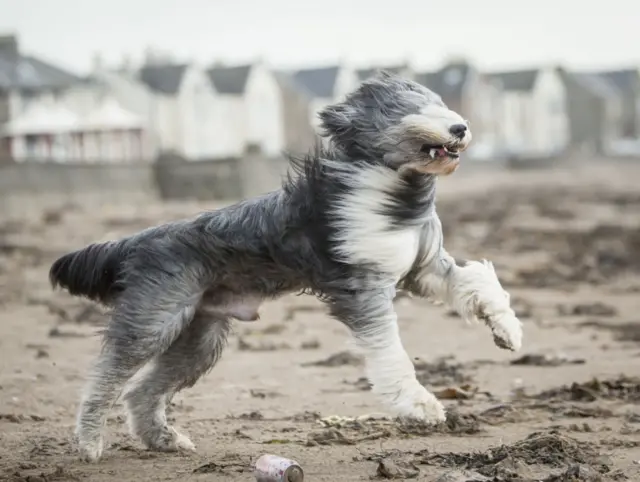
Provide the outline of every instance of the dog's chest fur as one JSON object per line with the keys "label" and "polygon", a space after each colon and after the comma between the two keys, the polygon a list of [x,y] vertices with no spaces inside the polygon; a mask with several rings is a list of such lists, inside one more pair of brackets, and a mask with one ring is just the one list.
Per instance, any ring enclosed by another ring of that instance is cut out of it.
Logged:
{"label": "dog's chest fur", "polygon": [[[369,266],[398,280],[408,273],[413,266],[419,253],[424,254],[422,243],[435,244],[435,236],[423,230],[439,230],[439,221],[435,215],[434,205],[435,197],[435,180],[415,182],[399,178],[397,172],[377,167],[371,167],[358,172],[351,189],[342,196],[337,204],[335,212],[335,224],[337,228],[336,242],[336,252],[343,261],[353,264]],[[428,252],[431,246],[425,246]]]}

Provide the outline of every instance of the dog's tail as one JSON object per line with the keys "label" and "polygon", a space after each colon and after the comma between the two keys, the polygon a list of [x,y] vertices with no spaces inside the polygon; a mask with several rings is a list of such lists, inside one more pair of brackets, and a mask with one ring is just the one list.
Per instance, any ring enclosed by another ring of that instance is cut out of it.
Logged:
{"label": "dog's tail", "polygon": [[116,285],[128,250],[126,240],[92,244],[85,248],[65,255],[56,260],[52,265],[49,272],[49,278],[53,288],[60,287],[66,289],[70,294],[84,296],[95,301],[108,302],[116,289]]}

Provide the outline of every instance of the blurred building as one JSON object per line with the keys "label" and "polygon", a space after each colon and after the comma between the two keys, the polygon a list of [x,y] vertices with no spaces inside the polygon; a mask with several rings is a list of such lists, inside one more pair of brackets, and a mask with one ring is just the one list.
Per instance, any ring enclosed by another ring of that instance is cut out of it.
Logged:
{"label": "blurred building", "polygon": [[276,158],[284,152],[304,153],[318,140],[319,111],[329,104],[338,102],[365,80],[384,70],[418,82],[440,95],[447,106],[469,120],[474,139],[467,154],[470,159],[495,159],[507,157],[553,157],[574,149],[581,152],[640,154],[640,70],[635,68],[591,73],[568,72],[555,66],[542,66],[526,70],[485,73],[463,58],[450,58],[434,71],[416,73],[407,62],[388,65],[374,65],[356,69],[348,63],[291,71],[275,71],[261,61],[232,66],[219,64],[201,66],[192,62],[178,62],[167,53],[148,48],[142,63],[136,66],[127,56],[117,68],[107,68],[97,54],[91,74],[85,79],[47,62],[21,53],[16,36],[0,36],[0,158],[95,162],[99,160],[137,162],[154,159],[161,153],[171,152],[187,161],[234,158],[253,153]]}
{"label": "blurred building", "polygon": [[19,161],[33,160],[40,161],[94,161],[98,160],[137,161],[148,154],[143,120],[125,109],[111,96],[103,84],[92,79],[83,79],[46,62],[20,54],[16,37],[5,37],[0,42],[0,83],[4,101],[3,122],[0,134],[5,155]]}
{"label": "blurred building", "polygon": [[284,120],[284,102],[279,84],[275,72],[262,62],[256,62],[252,64],[236,66],[214,66],[206,71],[218,96],[219,101],[227,103],[223,121],[232,123],[234,127],[234,135],[237,139],[241,147],[240,154],[248,148],[255,149],[267,155],[272,156],[280,155],[286,147],[286,140]]}
{"label": "blurred building", "polygon": [[567,106],[569,119],[570,145],[572,150],[581,153],[600,154],[600,155],[608,153],[612,145],[623,135],[623,97],[617,87],[605,77],[590,73],[572,72],[559,68],[567,93]]}
{"label": "blurred building", "polygon": [[569,119],[567,108],[567,93],[565,85],[560,74],[555,66],[550,66],[525,70],[491,73],[489,77],[500,91],[499,107],[496,118],[499,134],[499,144],[504,147],[508,156],[519,157],[551,157],[561,154],[568,148],[570,140]]}
{"label": "blurred building", "polygon": [[635,140],[640,139],[640,67],[598,72],[597,74],[613,84],[620,92],[623,99],[622,106],[622,137]]}
{"label": "blurred building", "polygon": [[314,146],[318,139],[317,134],[312,125],[311,120],[313,116],[311,99],[313,98],[312,94],[306,91],[303,87],[296,83],[290,74],[286,72],[275,72],[276,77],[280,90],[283,108],[283,127],[285,151],[289,153],[298,155],[306,153]]}
{"label": "blurred building", "polygon": [[[0,129],[5,124],[24,114],[30,107],[39,110],[35,105],[42,100],[52,100],[59,96],[65,89],[79,81],[79,77],[67,71],[35,57],[23,55],[20,51],[18,37],[13,35],[0,36]],[[0,155],[11,155],[11,140],[5,137],[0,142]]]}
{"label": "blurred building", "polygon": [[140,162],[148,157],[145,126],[142,120],[125,110],[112,99],[107,98],[99,105],[92,109],[86,117],[81,117],[67,108],[61,103],[48,105],[40,103],[30,106],[24,113],[6,124],[3,135],[8,144],[11,157],[18,162],[33,161],[80,162],[86,163],[108,161],[119,162]]}
{"label": "blurred building", "polygon": [[[144,65],[133,74],[133,78],[145,85],[150,95],[150,110],[153,114],[149,124],[158,142],[158,151],[175,151],[188,158],[196,160],[228,155],[233,149],[229,147],[233,139],[231,126],[225,126],[221,117],[215,92],[204,69],[192,64],[167,62],[153,58],[147,58]],[[222,143],[216,136],[216,132],[221,132]]]}

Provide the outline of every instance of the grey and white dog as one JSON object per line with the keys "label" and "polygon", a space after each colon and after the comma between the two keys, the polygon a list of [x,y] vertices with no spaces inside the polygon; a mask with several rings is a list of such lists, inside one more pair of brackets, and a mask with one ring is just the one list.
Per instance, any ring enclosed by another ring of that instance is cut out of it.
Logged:
{"label": "grey and white dog", "polygon": [[189,219],[157,226],[117,241],[92,245],[59,258],[50,269],[51,284],[110,306],[112,313],[79,410],[76,433],[83,460],[98,461],[103,451],[102,433],[107,414],[125,385],[140,370],[138,380],[123,396],[132,430],[151,450],[194,450],[192,442],[167,424],[165,407],[175,393],[192,385],[216,363],[222,352],[232,320],[256,320],[261,302],[298,290],[317,295],[328,307],[330,314],[348,327],[366,360],[366,372],[374,391],[394,414],[434,423],[445,420],[444,406],[416,380],[414,367],[401,342],[393,302],[397,288],[445,302],[469,322],[483,321],[492,331],[496,346],[517,351],[521,345],[522,329],[490,261],[456,261],[443,247],[442,226],[435,209],[436,178],[454,172],[472,136],[467,122],[446,107],[438,95],[416,83],[384,72],[362,84],[343,101],[327,107],[319,114],[329,147],[318,147],[303,159],[292,159],[292,169],[279,190]]}

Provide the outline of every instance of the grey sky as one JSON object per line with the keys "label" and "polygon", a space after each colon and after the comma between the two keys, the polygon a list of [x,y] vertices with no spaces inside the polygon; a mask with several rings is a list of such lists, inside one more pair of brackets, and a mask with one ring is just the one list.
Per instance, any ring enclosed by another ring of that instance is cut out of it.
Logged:
{"label": "grey sky", "polygon": [[94,51],[101,51],[107,61],[118,61],[127,51],[137,60],[148,45],[171,50],[177,58],[209,62],[220,60],[234,63],[262,57],[275,65],[284,67],[323,64],[343,58],[362,64],[410,59],[417,67],[432,68],[450,54],[464,54],[486,69],[515,68],[543,62],[560,61],[571,67],[594,68],[640,63],[640,1],[634,0],[510,0],[118,0],[0,0],[0,32],[18,32],[23,49],[79,71],[88,70]]}

